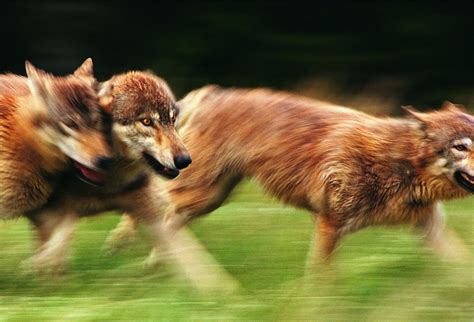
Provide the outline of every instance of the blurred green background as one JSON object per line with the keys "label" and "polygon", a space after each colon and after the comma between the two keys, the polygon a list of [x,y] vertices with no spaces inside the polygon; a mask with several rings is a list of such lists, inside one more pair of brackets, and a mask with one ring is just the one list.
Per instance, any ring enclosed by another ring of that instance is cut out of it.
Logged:
{"label": "blurred green background", "polygon": [[115,255],[103,255],[100,250],[108,234],[118,221],[118,216],[109,215],[81,220],[72,247],[72,263],[67,274],[57,279],[39,278],[21,274],[18,264],[32,253],[34,240],[26,220],[0,222],[0,321],[102,321],[106,320],[163,321],[207,321],[254,320],[277,321],[302,320],[329,321],[472,321],[474,316],[473,245],[473,198],[447,203],[446,208],[448,223],[468,247],[471,255],[466,262],[454,263],[443,261],[425,248],[419,235],[405,227],[383,228],[370,228],[344,238],[329,270],[323,270],[310,281],[303,277],[306,256],[313,229],[308,213],[287,207],[264,196],[254,184],[247,182],[239,187],[229,202],[206,218],[193,223],[192,228],[204,245],[224,268],[240,283],[240,290],[233,294],[204,295],[193,290],[187,281],[174,274],[166,264],[155,271],[145,271],[142,266],[151,245],[145,232],[128,248]]}
{"label": "blurred green background", "polygon": [[[0,70],[24,74],[24,59],[30,60],[39,67],[58,74],[68,74],[87,57],[94,58],[97,79],[104,80],[116,73],[134,69],[151,69],[168,81],[178,97],[195,88],[211,83],[227,86],[264,86],[294,91],[339,102],[377,113],[400,114],[399,105],[413,104],[422,108],[437,107],[446,99],[473,107],[474,98],[472,20],[474,2],[371,1],[314,3],[311,7],[298,2],[244,2],[202,1],[198,2],[92,1],[72,2],[46,1],[15,1],[2,4],[0,27],[2,46],[0,53]],[[469,261],[462,263],[445,262],[424,248],[418,235],[407,228],[371,228],[347,237],[336,254],[333,267],[310,283],[302,277],[312,230],[311,220],[305,212],[286,207],[264,196],[252,182],[238,188],[231,201],[207,218],[193,224],[192,229],[212,254],[241,285],[240,291],[230,295],[210,296],[197,293],[165,266],[151,272],[143,270],[142,263],[151,245],[145,232],[126,250],[113,256],[102,255],[100,249],[108,233],[119,220],[111,214],[81,221],[72,246],[72,264],[67,274],[57,279],[45,279],[22,274],[18,264],[32,254],[34,238],[25,220],[0,222],[0,321],[16,321],[191,320],[326,320],[470,321],[474,320],[473,239],[474,199],[446,203],[448,225],[456,231],[470,250]]]}

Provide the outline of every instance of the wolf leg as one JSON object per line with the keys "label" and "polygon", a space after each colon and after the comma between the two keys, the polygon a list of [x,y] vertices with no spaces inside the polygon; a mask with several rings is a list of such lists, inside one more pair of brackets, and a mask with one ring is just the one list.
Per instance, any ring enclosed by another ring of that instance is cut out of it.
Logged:
{"label": "wolf leg", "polygon": [[[151,268],[156,267],[160,265],[165,261],[167,256],[170,249],[169,245],[167,244],[173,237],[174,239],[175,234],[185,226],[188,220],[188,218],[175,213],[175,209],[172,205],[168,205],[165,210],[161,215],[160,213],[161,218],[160,218],[162,227],[155,232],[157,238],[154,243],[154,246],[147,259],[145,260],[144,265],[147,268]],[[160,230],[163,229],[169,237],[169,239],[161,240],[163,232]],[[165,244],[161,244],[162,241]]]}
{"label": "wolf leg", "polygon": [[48,225],[44,222],[42,216],[36,214],[34,215],[27,215],[28,218],[36,231],[37,237],[37,241],[36,250],[39,250],[42,246],[45,243],[50,239],[50,235],[52,231],[49,226],[52,224]]}
{"label": "wolf leg", "polygon": [[417,224],[417,228],[421,229],[424,238],[427,245],[443,258],[452,261],[464,261],[468,259],[469,252],[467,247],[462,240],[458,237],[454,231],[446,227],[444,218],[444,214],[441,203],[437,202],[434,206],[432,211],[428,217]]}
{"label": "wolf leg", "polygon": [[238,282],[219,264],[199,241],[190,230],[183,226],[180,230],[171,229],[169,225],[161,223],[156,223],[152,228],[152,232],[155,242],[155,246],[145,262],[145,267],[155,266],[165,260],[172,265],[178,275],[185,278],[191,284],[194,289],[205,294],[215,293],[220,294],[227,294],[236,291],[239,287]]}
{"label": "wolf leg", "polygon": [[[229,195],[234,188],[241,180],[243,176],[237,175],[222,175],[217,178],[211,177],[209,173],[203,173],[199,180],[199,184],[188,184],[185,179],[184,182],[168,190],[166,203],[168,204],[162,218],[166,229],[173,235],[180,230],[192,219],[210,212],[219,207]],[[161,264],[160,256],[161,252],[158,248],[151,252],[150,257],[146,260],[147,265]]]}
{"label": "wolf leg", "polygon": [[206,293],[216,291],[220,293],[233,292],[238,285],[233,278],[215,262],[212,257],[190,231],[183,227],[187,221],[180,215],[174,215],[175,206],[167,204],[167,200],[157,198],[152,189],[141,191],[132,197],[135,205],[140,205],[140,207],[133,206],[125,210],[129,211],[131,216],[137,221],[142,221],[149,230],[153,239],[153,244],[154,248],[145,262],[146,267],[155,266],[165,260],[171,263],[179,276],[184,277],[196,290]]}
{"label": "wolf leg", "polygon": [[130,244],[136,239],[137,229],[138,224],[134,218],[128,213],[122,213],[121,220],[117,226],[108,236],[103,246],[102,250],[107,253],[114,253],[121,249],[126,247]]}
{"label": "wolf leg", "polygon": [[307,260],[306,268],[307,272],[314,272],[315,268],[320,264],[327,264],[329,261],[341,237],[341,234],[337,226],[328,219],[325,215],[318,216],[314,215],[316,227],[315,228],[316,233],[314,234]]}
{"label": "wolf leg", "polygon": [[38,233],[40,242],[35,254],[22,265],[28,270],[33,270],[40,273],[53,274],[63,273],[65,267],[67,255],[67,249],[73,233],[77,216],[73,214],[61,214],[54,211],[48,211],[37,215],[33,221]]}

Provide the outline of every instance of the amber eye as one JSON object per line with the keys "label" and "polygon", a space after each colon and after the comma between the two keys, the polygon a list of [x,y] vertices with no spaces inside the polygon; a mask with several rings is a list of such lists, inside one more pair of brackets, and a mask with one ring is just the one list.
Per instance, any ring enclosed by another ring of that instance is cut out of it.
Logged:
{"label": "amber eye", "polygon": [[468,150],[466,146],[462,144],[457,144],[459,145],[454,145],[454,148],[459,151],[464,152]]}
{"label": "amber eye", "polygon": [[148,118],[144,118],[140,120],[141,123],[146,126],[150,126],[152,125],[152,121]]}

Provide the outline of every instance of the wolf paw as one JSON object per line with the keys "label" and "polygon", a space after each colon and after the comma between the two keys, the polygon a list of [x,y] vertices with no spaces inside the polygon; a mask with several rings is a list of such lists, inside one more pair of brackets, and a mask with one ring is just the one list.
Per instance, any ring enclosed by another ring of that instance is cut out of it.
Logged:
{"label": "wolf paw", "polygon": [[428,246],[444,260],[449,262],[458,263],[465,263],[469,261],[470,257],[469,247],[453,232],[449,230],[443,232],[445,233],[436,239],[428,240]]}
{"label": "wolf paw", "polygon": [[37,254],[27,259],[22,261],[20,265],[20,270],[23,275],[29,275],[52,276],[58,276],[64,274],[66,264],[64,259],[50,258]]}
{"label": "wolf paw", "polygon": [[461,244],[456,244],[458,245],[452,245],[446,246],[441,249],[436,249],[435,251],[440,255],[442,259],[449,262],[456,263],[460,264],[468,262],[470,258],[470,254],[468,249],[465,245]]}
{"label": "wolf paw", "polygon": [[145,271],[153,271],[157,269],[161,266],[165,264],[166,261],[164,257],[160,252],[153,250],[152,251],[149,256],[145,259],[143,263],[143,267]]}
{"label": "wolf paw", "polygon": [[137,238],[136,236],[136,232],[133,230],[122,229],[118,228],[111,232],[107,238],[101,250],[103,254],[108,255],[112,255],[117,253],[126,248],[135,242]]}

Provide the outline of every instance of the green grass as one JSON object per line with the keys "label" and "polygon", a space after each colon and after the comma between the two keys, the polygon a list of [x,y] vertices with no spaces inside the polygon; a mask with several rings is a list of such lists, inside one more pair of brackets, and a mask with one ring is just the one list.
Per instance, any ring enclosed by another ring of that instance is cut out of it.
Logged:
{"label": "green grass", "polygon": [[62,321],[147,320],[179,321],[186,320],[208,321],[213,320],[314,320],[379,321],[383,320],[418,321],[451,320],[470,321],[474,320],[473,237],[474,198],[470,198],[445,204],[449,224],[469,247],[471,254],[468,263],[458,264],[443,261],[424,248],[418,235],[408,228],[370,228],[345,238],[335,257],[332,267],[323,271],[312,279],[303,279],[305,260],[313,228],[309,215],[305,212],[284,206],[263,196],[260,190],[249,182],[240,186],[229,202],[208,217],[193,224],[192,229],[209,251],[241,285],[240,291],[232,295],[205,296],[192,290],[186,281],[176,276],[165,265],[154,272],[143,271],[142,264],[151,246],[145,233],[126,250],[113,256],[102,256],[100,249],[107,235],[119,220],[118,216],[110,215],[82,220],[76,232],[72,248],[72,262],[67,275],[56,279],[39,278],[22,274],[18,264],[32,253],[34,239],[26,220],[0,222],[0,321],[31,321],[54,320]]}

